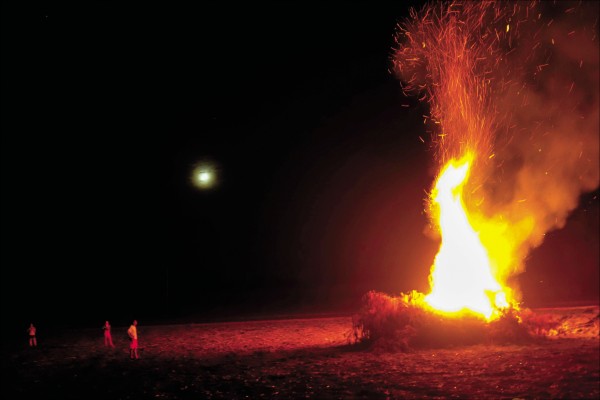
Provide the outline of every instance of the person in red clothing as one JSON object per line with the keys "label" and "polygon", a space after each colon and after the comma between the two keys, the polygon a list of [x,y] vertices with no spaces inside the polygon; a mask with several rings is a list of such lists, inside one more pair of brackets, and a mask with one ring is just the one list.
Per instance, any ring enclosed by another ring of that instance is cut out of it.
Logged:
{"label": "person in red clothing", "polygon": [[32,322],[27,330],[27,331],[29,335],[29,346],[32,347],[36,347],[37,345],[36,332],[36,328]]}
{"label": "person in red clothing", "polygon": [[133,359],[137,359],[139,358],[138,353],[138,345],[137,324],[137,320],[134,320],[132,324],[129,328],[127,332],[131,342],[130,345],[130,358]]}
{"label": "person in red clothing", "polygon": [[112,340],[111,331],[111,326],[109,322],[110,321],[105,321],[105,323],[102,329],[104,330],[104,345],[108,347],[109,346],[113,348],[115,347]]}

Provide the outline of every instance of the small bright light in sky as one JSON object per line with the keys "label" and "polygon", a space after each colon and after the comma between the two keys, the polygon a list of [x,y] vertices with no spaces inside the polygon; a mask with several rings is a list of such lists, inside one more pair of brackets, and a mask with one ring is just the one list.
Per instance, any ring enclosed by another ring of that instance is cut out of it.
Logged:
{"label": "small bright light in sky", "polygon": [[206,164],[202,164],[195,167],[193,172],[192,177],[193,184],[197,187],[201,189],[208,189],[212,187],[216,184],[216,172],[214,167]]}
{"label": "small bright light in sky", "polygon": [[210,180],[211,176],[209,172],[203,171],[205,172],[200,172],[198,175],[198,179],[202,182],[206,183],[207,182]]}

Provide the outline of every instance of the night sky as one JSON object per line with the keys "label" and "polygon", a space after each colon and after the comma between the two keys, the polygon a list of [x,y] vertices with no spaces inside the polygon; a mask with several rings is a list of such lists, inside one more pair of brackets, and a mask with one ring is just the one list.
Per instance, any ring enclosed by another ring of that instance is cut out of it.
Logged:
{"label": "night sky", "polygon": [[[310,5],[299,3],[247,5],[238,4],[125,7],[119,4],[92,2],[86,5],[23,9],[2,7],[2,317],[22,324],[37,321],[80,324],[178,317],[211,318],[246,315],[353,311],[364,292],[372,289],[393,293],[428,289],[427,276],[439,243],[426,235],[427,221],[423,201],[436,173],[422,120],[428,107],[403,96],[399,82],[389,71],[395,25],[417,2]],[[598,191],[584,196],[563,230],[549,233],[544,245],[530,253],[527,272],[519,278],[527,301],[536,306],[598,299]],[[216,167],[218,184],[210,190],[199,190],[190,183],[193,167],[203,161]]]}

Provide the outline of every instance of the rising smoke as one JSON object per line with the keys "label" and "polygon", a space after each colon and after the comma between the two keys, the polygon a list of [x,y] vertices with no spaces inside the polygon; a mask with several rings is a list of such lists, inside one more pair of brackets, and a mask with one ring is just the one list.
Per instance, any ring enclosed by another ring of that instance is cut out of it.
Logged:
{"label": "rising smoke", "polygon": [[429,4],[398,26],[397,43],[393,58],[395,70],[407,95],[417,95],[430,106],[430,115],[426,118],[436,162],[440,167],[453,158],[459,158],[465,151],[474,150],[477,156],[465,195],[466,208],[473,210],[475,225],[493,225],[494,238],[481,237],[483,242],[504,237],[506,245],[496,246],[497,251],[510,252],[513,256],[505,259],[507,265],[499,265],[496,273],[502,281],[524,270],[524,259],[531,248],[541,245],[546,232],[563,227],[570,212],[577,207],[580,195],[599,187],[599,91],[598,2],[457,2]]}

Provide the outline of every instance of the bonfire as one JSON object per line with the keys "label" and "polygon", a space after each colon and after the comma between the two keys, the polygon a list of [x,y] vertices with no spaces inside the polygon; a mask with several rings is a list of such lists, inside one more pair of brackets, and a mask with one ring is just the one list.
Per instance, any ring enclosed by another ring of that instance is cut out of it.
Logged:
{"label": "bonfire", "polygon": [[[472,343],[487,341],[519,341],[548,335],[560,328],[560,321],[534,314],[520,304],[521,294],[514,278],[524,271],[526,254],[542,243],[546,232],[563,226],[568,215],[577,205],[580,194],[598,188],[598,112],[589,112],[586,101],[597,105],[597,93],[590,93],[589,83],[598,85],[597,23],[577,4],[567,3],[549,4],[537,2],[456,2],[429,4],[398,25],[393,60],[394,68],[406,95],[417,96],[429,105],[430,113],[423,118],[431,136],[430,144],[438,172],[426,202],[430,223],[440,235],[441,245],[429,272],[430,293],[415,292],[394,296],[373,292],[365,294],[362,310],[354,317],[354,340],[371,341],[383,346],[406,349],[417,344]],[[585,70],[586,62],[595,65],[597,69]],[[574,38],[577,45],[569,47],[567,41]]]}

